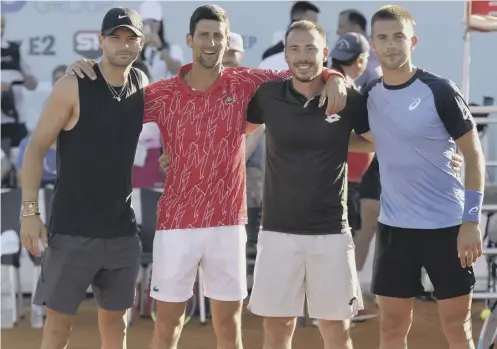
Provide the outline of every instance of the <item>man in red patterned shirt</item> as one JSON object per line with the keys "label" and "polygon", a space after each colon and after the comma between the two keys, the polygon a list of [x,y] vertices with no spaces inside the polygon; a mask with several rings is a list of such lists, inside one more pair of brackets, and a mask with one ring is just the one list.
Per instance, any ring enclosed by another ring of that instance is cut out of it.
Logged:
{"label": "man in red patterned shirt", "polygon": [[[203,271],[205,296],[211,299],[212,318],[219,348],[241,348],[241,317],[242,301],[247,295],[245,250],[246,236],[245,130],[247,105],[258,87],[268,81],[289,78],[292,72],[242,68],[223,68],[221,62],[224,54],[229,48],[229,22],[225,11],[216,5],[205,5],[196,9],[191,17],[187,45],[192,48],[193,64],[184,65],[176,78],[158,81],[146,88],[144,122],[156,122],[161,130],[164,150],[169,157],[170,167],[163,194],[158,204],[157,221],[157,233],[154,240],[154,264],[150,296],[157,300],[157,316],[152,349],[176,348],[181,331],[185,302],[190,299],[199,264]],[[333,114],[344,108],[346,101],[346,87],[343,79],[333,71],[327,70],[322,76],[328,80],[320,100],[321,105],[327,100],[327,113]],[[91,62],[80,61],[72,64],[71,69],[78,74],[92,76]]]}

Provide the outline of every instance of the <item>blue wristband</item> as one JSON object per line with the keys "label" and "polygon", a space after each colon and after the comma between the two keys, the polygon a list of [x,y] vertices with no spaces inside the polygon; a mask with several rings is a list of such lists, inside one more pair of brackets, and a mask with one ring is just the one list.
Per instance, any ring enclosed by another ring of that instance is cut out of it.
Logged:
{"label": "blue wristband", "polygon": [[467,190],[465,192],[465,200],[463,216],[463,222],[472,222],[479,223],[480,221],[481,210],[483,203],[483,193],[477,191]]}

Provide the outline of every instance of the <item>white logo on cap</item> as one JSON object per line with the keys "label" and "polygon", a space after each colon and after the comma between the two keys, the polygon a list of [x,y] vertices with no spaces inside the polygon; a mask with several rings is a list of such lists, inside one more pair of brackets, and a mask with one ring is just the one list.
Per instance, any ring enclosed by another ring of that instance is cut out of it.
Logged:
{"label": "white logo on cap", "polygon": [[126,15],[119,15],[118,18],[120,19],[129,17]]}
{"label": "white logo on cap", "polygon": [[351,48],[350,47],[350,45],[348,41],[342,38],[343,39],[339,39],[336,44],[336,48],[342,50]]}

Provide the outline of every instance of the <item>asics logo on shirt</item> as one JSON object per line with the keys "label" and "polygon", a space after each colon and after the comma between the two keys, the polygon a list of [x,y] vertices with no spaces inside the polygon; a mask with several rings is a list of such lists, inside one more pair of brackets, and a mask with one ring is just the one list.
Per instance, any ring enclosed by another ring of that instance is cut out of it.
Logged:
{"label": "asics logo on shirt", "polygon": [[467,212],[471,215],[478,213],[479,209],[478,205],[473,207]]}
{"label": "asics logo on shirt", "polygon": [[416,98],[413,103],[412,102],[409,106],[409,110],[411,110],[411,111],[417,108],[421,102],[421,99],[420,98]]}

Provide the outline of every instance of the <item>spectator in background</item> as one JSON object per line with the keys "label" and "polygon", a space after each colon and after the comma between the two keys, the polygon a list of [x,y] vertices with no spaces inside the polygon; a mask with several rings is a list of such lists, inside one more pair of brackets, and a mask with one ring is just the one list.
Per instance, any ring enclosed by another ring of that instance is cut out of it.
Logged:
{"label": "spectator in background", "polygon": [[[350,9],[341,12],[339,16],[339,22],[337,30],[337,34],[340,35],[351,32],[360,34],[367,38],[368,38],[367,29],[367,21],[365,16],[360,12],[354,9]],[[379,78],[382,74],[380,65],[378,60],[370,48],[370,53],[367,66],[364,72],[355,82],[357,89],[361,91],[364,87],[364,85]]]}
{"label": "spectator in background", "polygon": [[[141,3],[139,12],[144,23],[144,27],[145,45],[139,57],[132,65],[142,71],[148,76],[150,83],[163,79],[169,78],[177,74],[183,62],[183,52],[180,46],[170,44],[165,38],[162,7],[161,3],[156,1],[145,1]],[[156,123],[148,123],[143,125],[136,151],[133,169],[133,188],[150,188],[162,186],[164,181],[164,177],[157,163],[157,159],[162,152],[160,131]]]}
{"label": "spectator in background", "polygon": [[[261,220],[263,183],[264,179],[265,155],[265,127],[261,126],[257,130],[246,136],[246,174],[247,196],[247,204],[248,224],[246,225],[247,233],[247,241],[249,246],[255,247],[257,243],[257,239]],[[230,32],[230,49],[224,54],[223,61],[223,66],[228,67],[239,67],[242,63],[244,52],[243,38],[238,33]]]}
{"label": "spectator in background", "polygon": [[355,86],[355,82],[365,71],[368,64],[370,53],[370,48],[367,38],[360,34],[351,32],[349,33],[344,33],[336,43],[331,52],[332,62],[332,68],[339,70],[346,78],[351,85]]}
{"label": "spectator in background", "polygon": [[4,37],[6,22],[4,15],[2,13],[1,18],[1,109],[2,140],[9,139],[12,146],[16,147],[27,134],[27,128],[20,114],[20,109],[22,105],[23,89],[34,90],[37,86],[37,80],[34,76],[32,70],[23,58],[20,48],[20,43],[5,40]]}
{"label": "spectator in background", "polygon": [[[320,11],[318,7],[310,2],[306,1],[298,1],[293,5],[290,13],[291,21],[290,25],[294,22],[301,20],[308,20],[314,22],[318,22],[318,15]],[[269,57],[278,54],[283,53],[284,49],[284,41],[282,40],[277,43],[266,50],[263,54],[262,59],[263,61]],[[289,69],[283,58],[283,63],[285,66],[284,70]],[[277,69],[276,67],[271,69]]]}
{"label": "spectator in background", "polygon": [[[55,184],[57,177],[56,150],[56,142],[47,150],[43,163],[43,173],[42,177],[41,188],[49,184]],[[19,187],[21,182],[20,180],[23,162],[24,155],[30,136],[27,136],[20,142],[19,147],[19,151],[17,161],[15,165],[17,173]],[[55,85],[58,80],[65,75],[65,72],[68,67],[65,65],[61,65],[56,67],[53,71],[52,76],[52,85]]]}
{"label": "spectator in background", "polygon": [[223,59],[223,63],[222,61],[224,67],[240,67],[244,56],[244,46],[243,39],[241,35],[237,33],[231,32],[230,35],[230,47],[228,51],[224,53]]}
{"label": "spectator in background", "polygon": [[[352,33],[345,33],[339,38],[331,52],[332,61],[331,59],[332,68],[342,72],[350,84],[355,86],[355,82],[364,72],[368,64],[368,59],[370,55],[370,47],[367,38],[361,34],[350,32]],[[360,184],[364,175],[372,162],[374,153],[367,154],[350,152],[348,154],[348,218],[354,237],[362,226],[360,195]],[[353,319],[354,322],[366,321],[377,316],[377,314],[366,309],[361,309]]]}
{"label": "spectator in background", "polygon": [[147,64],[150,77],[150,82],[153,82],[175,76],[183,63],[183,52],[180,46],[169,43],[165,38],[163,18],[162,5],[156,1],[143,1],[140,6],[140,14],[144,23],[145,44],[139,59]]}
{"label": "spectator in background", "polygon": [[[355,86],[355,80],[359,78],[364,72],[367,67],[370,48],[367,40],[363,35],[355,33],[346,33],[339,38],[331,52],[332,60],[332,68],[336,69],[344,74],[350,85]],[[360,207],[359,186],[362,178],[369,166],[374,154],[348,152],[348,220],[354,234],[360,228],[361,224]]]}
{"label": "spectator in background", "polygon": [[3,149],[0,149],[1,153],[1,181],[3,184],[3,181],[7,179],[10,173],[12,166],[7,155],[6,154]]}
{"label": "spectator in background", "polygon": [[147,64],[139,58],[134,62],[133,61],[132,67],[133,67],[140,70],[146,75],[149,80],[151,79],[149,70],[148,69]]}
{"label": "spectator in background", "polygon": [[246,158],[248,159],[246,163],[247,202],[247,206],[248,224],[246,225],[248,246],[255,248],[257,244],[259,231],[261,223],[263,186],[264,182],[265,164],[265,126],[263,124],[253,132],[246,136]]}
{"label": "spectator in background", "polygon": [[133,188],[150,188],[163,187],[164,181],[164,175],[160,169],[157,159],[160,157],[162,150],[160,131],[156,123],[147,123],[143,125],[138,142],[133,168],[132,182]]}
{"label": "spectator in background", "polygon": [[[363,176],[359,187],[360,207],[360,219],[361,221],[360,230],[356,231],[354,239],[356,249],[355,250],[356,264],[357,270],[362,271],[369,251],[371,241],[375,233],[378,221],[380,210],[380,201],[381,189],[378,158],[375,156],[366,172]],[[364,15],[360,12],[354,9],[350,9],[341,12],[339,16],[339,22],[336,34],[341,35],[348,32],[353,32],[368,37],[367,32],[367,21]],[[361,76],[355,80],[356,87],[362,91],[366,85],[379,79],[382,75],[381,67],[377,58],[370,48],[367,66],[365,70]],[[376,315],[367,309],[363,309],[354,320],[359,321],[366,320]],[[353,162],[348,164],[353,166]]]}

